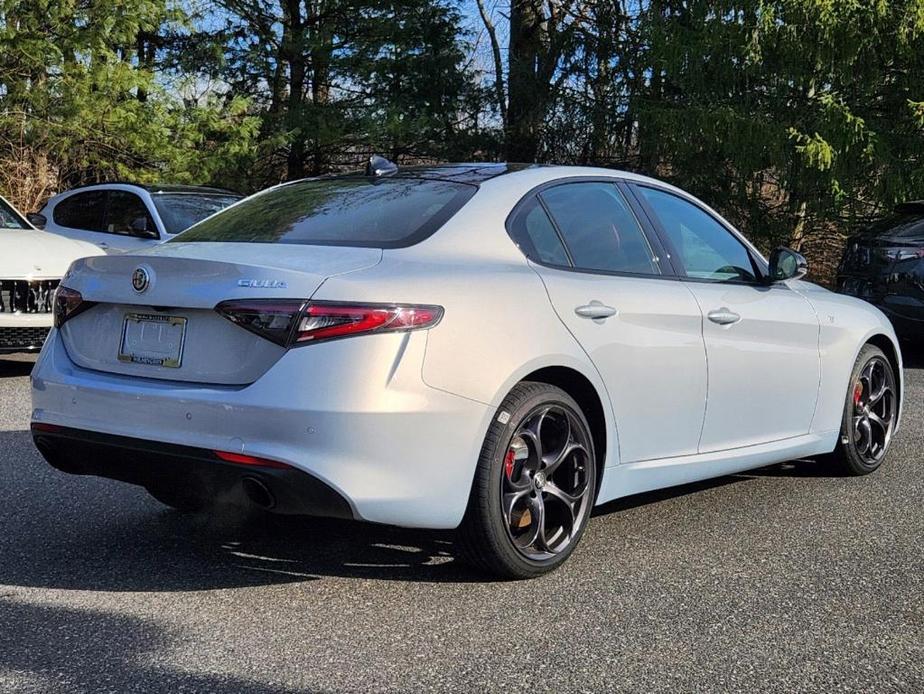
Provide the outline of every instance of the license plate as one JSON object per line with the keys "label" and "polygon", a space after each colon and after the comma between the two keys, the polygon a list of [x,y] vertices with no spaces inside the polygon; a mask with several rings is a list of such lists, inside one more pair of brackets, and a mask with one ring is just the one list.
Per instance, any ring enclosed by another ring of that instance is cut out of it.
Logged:
{"label": "license plate", "polygon": [[173,368],[181,367],[187,319],[182,317],[148,314],[131,313],[125,315],[120,348],[118,357],[119,361]]}

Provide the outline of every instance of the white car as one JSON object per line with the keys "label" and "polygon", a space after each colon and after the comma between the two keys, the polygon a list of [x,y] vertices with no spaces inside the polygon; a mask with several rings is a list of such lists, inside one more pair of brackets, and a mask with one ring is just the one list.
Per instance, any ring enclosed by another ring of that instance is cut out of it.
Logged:
{"label": "white car", "polygon": [[880,466],[899,423],[902,388],[901,354],[890,322],[874,307],[800,280],[805,262],[796,252],[778,248],[768,261],[713,210],[682,191],[650,178],[604,169],[486,164],[438,166],[397,171],[380,161],[366,174],[298,181],[257,194],[193,227],[176,239],[139,254],[93,258],[77,263],[58,292],[56,326],[33,372],[33,431],[37,446],[52,465],[70,473],[100,475],[138,484],[169,505],[189,509],[240,495],[278,513],[317,514],[423,528],[459,528],[460,550],[471,560],[504,577],[532,577],[560,565],[576,547],[594,506],[616,498],[808,456],[829,454],[845,473],[864,474]]}
{"label": "white car", "polygon": [[53,320],[53,296],[60,280],[71,263],[78,258],[101,254],[100,250],[90,244],[65,239],[36,230],[4,199],[0,196],[0,354],[39,351],[52,326]]}
{"label": "white car", "polygon": [[125,183],[104,183],[84,186],[53,196],[39,213],[29,215],[29,220],[38,227],[55,234],[92,243],[109,253],[134,252],[165,241],[194,224],[241,199],[241,195],[227,190],[197,186],[169,185],[145,185]]}

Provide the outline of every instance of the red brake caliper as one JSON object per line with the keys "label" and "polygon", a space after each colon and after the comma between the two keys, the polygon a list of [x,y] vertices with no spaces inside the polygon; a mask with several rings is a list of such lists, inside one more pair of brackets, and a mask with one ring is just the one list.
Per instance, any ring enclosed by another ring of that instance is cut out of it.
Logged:
{"label": "red brake caliper", "polygon": [[862,382],[858,381],[855,385],[853,393],[853,400],[855,407],[859,406],[862,397],[863,391],[863,387]]}
{"label": "red brake caliper", "polygon": [[504,461],[505,473],[508,480],[512,480],[512,476],[514,468],[515,457],[515,453],[512,448],[507,451]]}

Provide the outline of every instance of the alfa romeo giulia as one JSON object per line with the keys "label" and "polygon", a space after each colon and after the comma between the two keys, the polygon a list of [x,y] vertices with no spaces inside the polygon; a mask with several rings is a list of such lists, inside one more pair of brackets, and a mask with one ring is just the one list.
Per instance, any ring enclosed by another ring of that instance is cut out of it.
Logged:
{"label": "alfa romeo giulia", "polygon": [[873,306],[805,282],[805,259],[782,247],[766,258],[716,212],[681,190],[641,175],[591,168],[473,164],[401,169],[375,157],[366,173],[289,182],[261,192],[194,226],[173,240],[136,254],[88,258],[74,263],[55,296],[55,327],[33,371],[33,437],[50,464],[69,473],[98,475],[141,485],[166,505],[190,510],[237,497],[278,513],[323,515],[420,528],[458,528],[460,550],[469,560],[502,577],[533,577],[559,566],[575,550],[595,506],[620,497],[809,456],[826,456],[845,473],[863,475],[881,466],[898,426],[902,394],[901,354],[890,322]]}

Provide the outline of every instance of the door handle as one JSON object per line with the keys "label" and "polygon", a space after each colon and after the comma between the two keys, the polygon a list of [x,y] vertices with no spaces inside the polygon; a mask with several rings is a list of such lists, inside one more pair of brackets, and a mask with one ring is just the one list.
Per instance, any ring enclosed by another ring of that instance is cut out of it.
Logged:
{"label": "door handle", "polygon": [[723,306],[722,308],[708,312],[708,316],[709,320],[720,325],[730,325],[739,322],[742,317],[738,314]]}
{"label": "door handle", "polygon": [[579,316],[596,320],[603,320],[619,313],[617,309],[603,304],[597,300],[593,300],[588,304],[576,307],[574,312]]}

